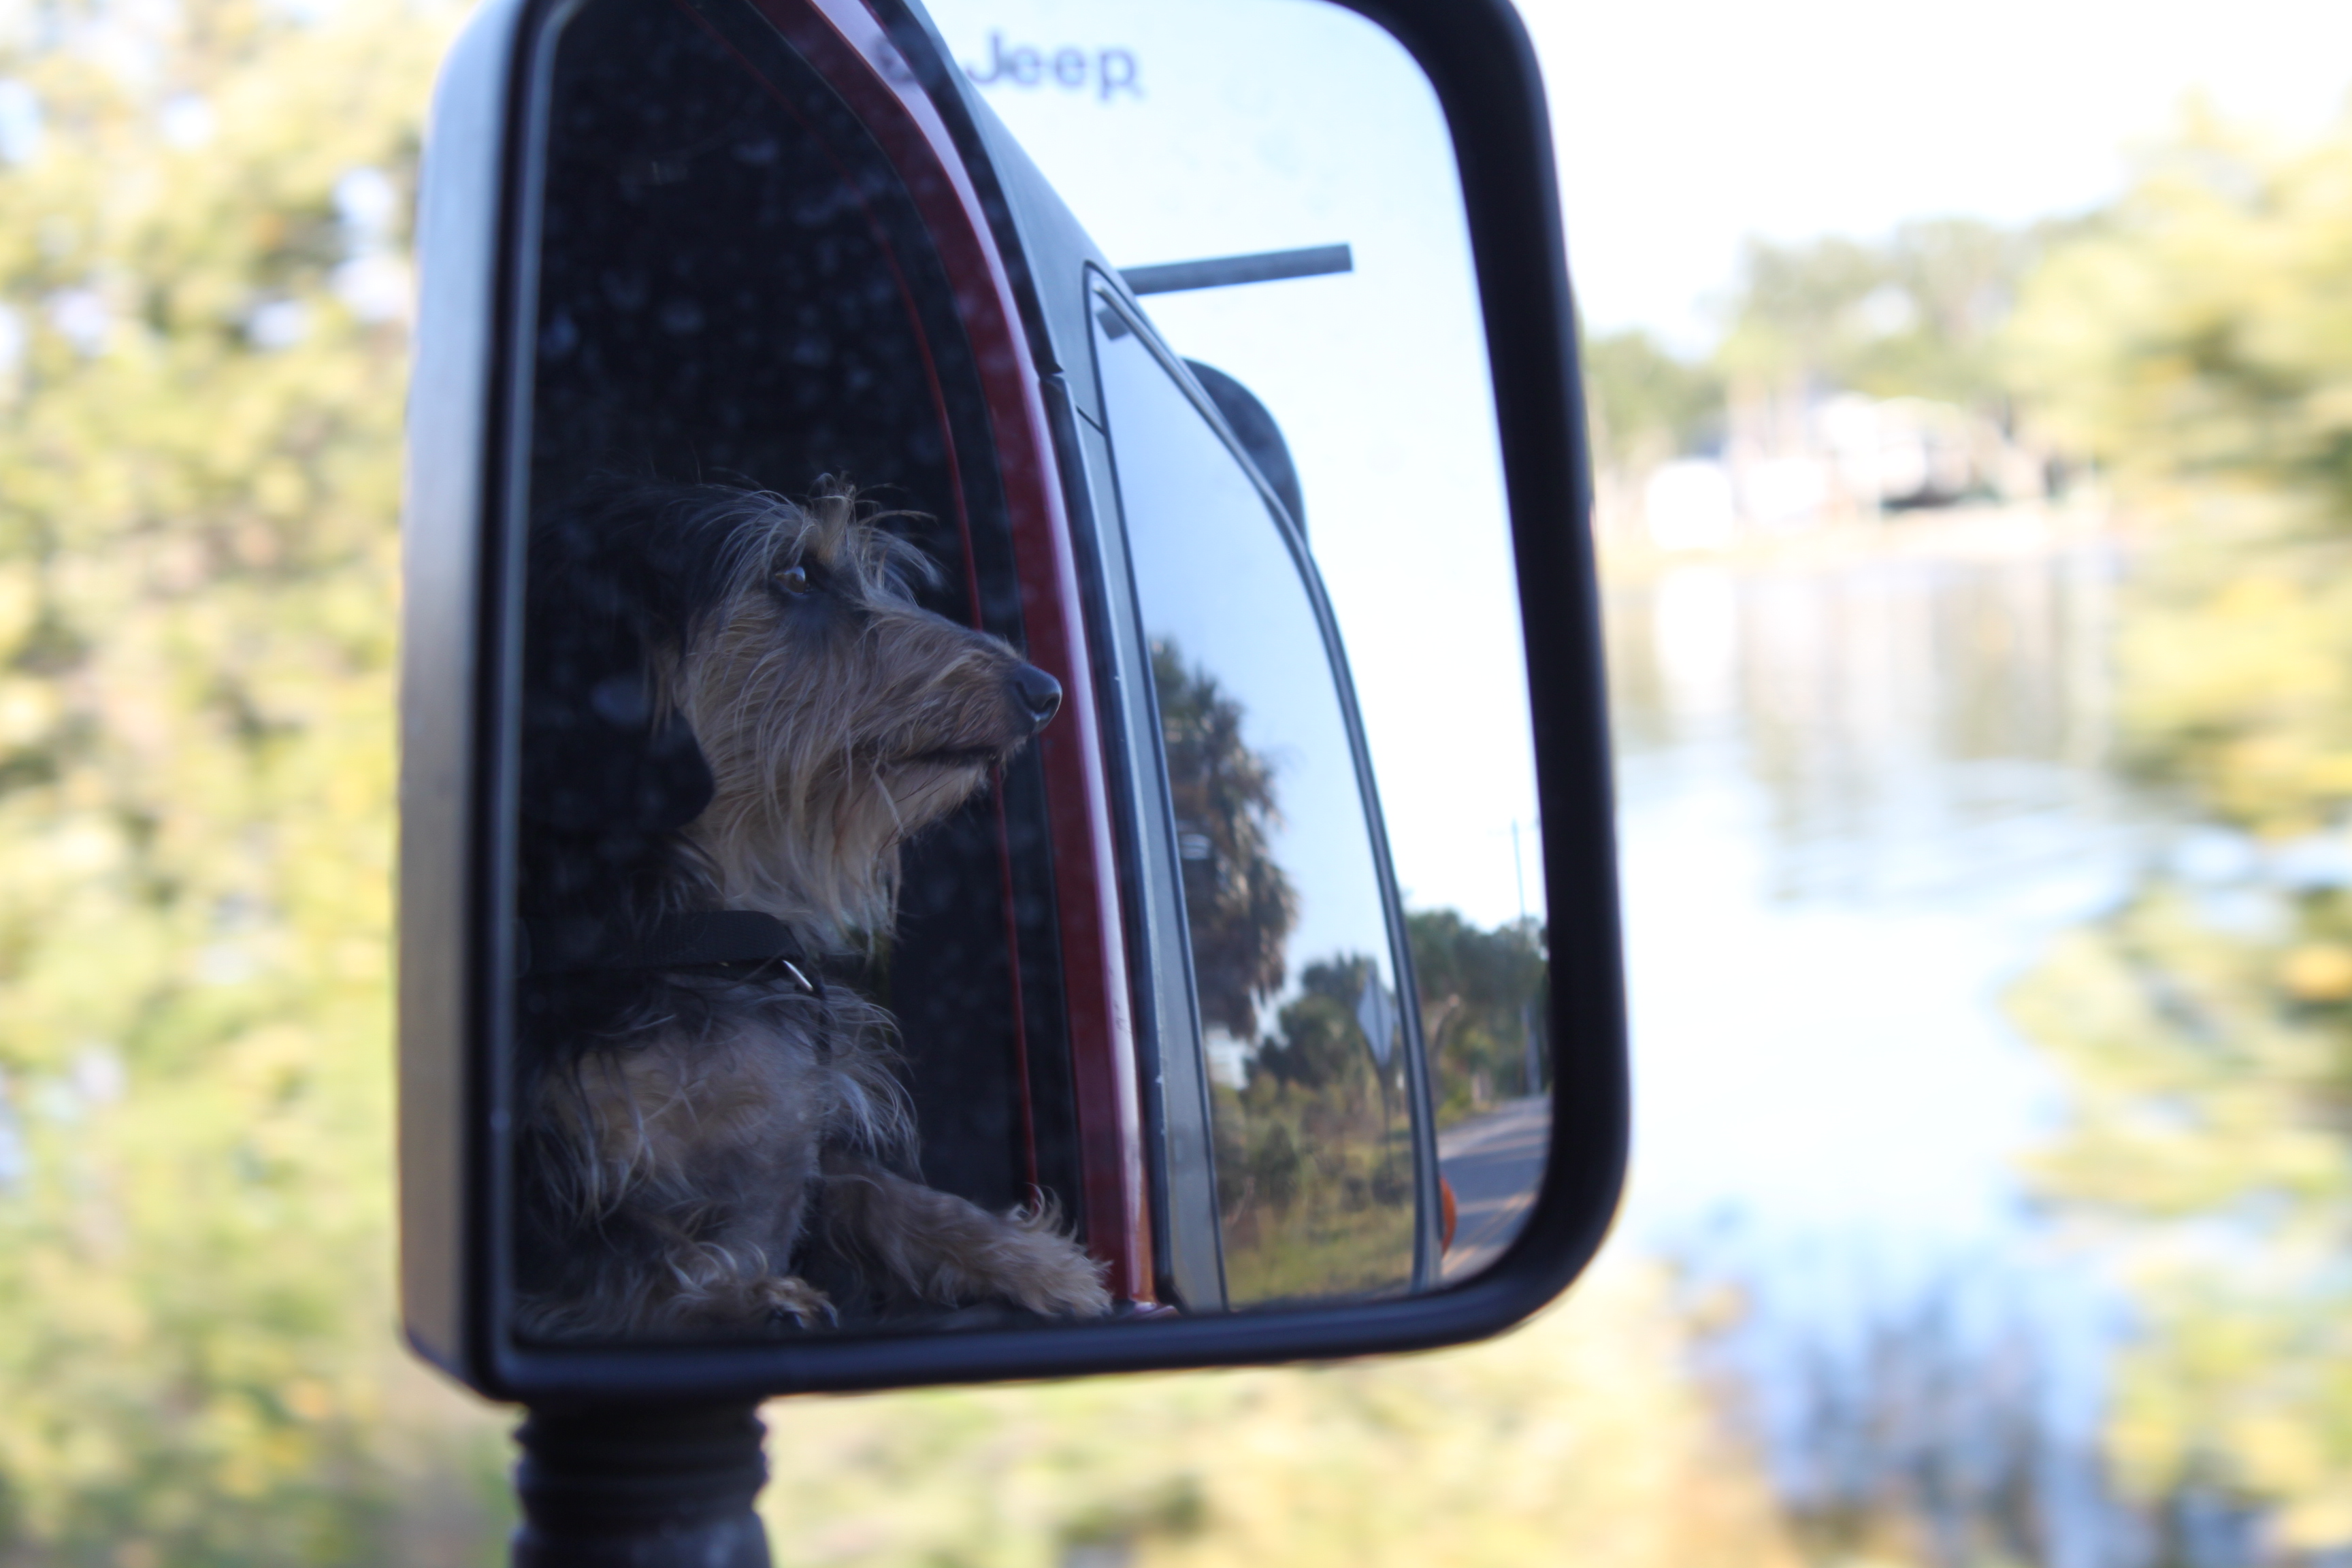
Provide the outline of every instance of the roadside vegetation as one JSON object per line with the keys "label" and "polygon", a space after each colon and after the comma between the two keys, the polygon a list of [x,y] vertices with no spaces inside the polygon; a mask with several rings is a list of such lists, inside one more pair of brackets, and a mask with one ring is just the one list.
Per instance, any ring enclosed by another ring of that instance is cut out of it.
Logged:
{"label": "roadside vegetation", "polygon": [[2041,1193],[2118,1257],[2143,1325],[2124,1356],[2108,1436],[2120,1478],[2140,1496],[2189,1495],[2256,1516],[2263,1557],[2285,1561],[2352,1549],[2352,122],[2312,146],[2271,145],[2226,125],[2200,121],[2158,156],[2096,231],[2054,255],[2032,280],[2012,331],[2020,391],[2051,435],[2105,468],[2136,551],[2116,658],[2122,763],[2199,831],[2183,834],[2108,918],[2071,934],[2011,997],[2013,1015],[2067,1075],[2074,1117],[2031,1167]]}
{"label": "roadside vegetation", "polygon": [[420,1430],[403,1412],[430,1394],[391,1340],[387,964],[395,536],[405,338],[407,216],[420,103],[450,17],[361,2],[311,25],[242,4],[189,6],[173,24],[109,5],[16,8],[0,77],[0,1562],[143,1565],[348,1563],[428,1558],[431,1514],[478,1516],[485,1423]]}

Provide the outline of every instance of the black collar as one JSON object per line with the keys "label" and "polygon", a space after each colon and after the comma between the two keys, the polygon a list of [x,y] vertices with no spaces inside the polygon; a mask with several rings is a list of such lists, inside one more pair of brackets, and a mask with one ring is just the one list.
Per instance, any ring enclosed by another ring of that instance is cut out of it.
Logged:
{"label": "black collar", "polygon": [[710,910],[668,916],[630,933],[611,932],[601,921],[581,918],[520,921],[518,972],[541,975],[603,971],[649,971],[708,974],[734,980],[786,979],[810,996],[824,997],[824,978],[788,924],[768,914],[741,910]]}

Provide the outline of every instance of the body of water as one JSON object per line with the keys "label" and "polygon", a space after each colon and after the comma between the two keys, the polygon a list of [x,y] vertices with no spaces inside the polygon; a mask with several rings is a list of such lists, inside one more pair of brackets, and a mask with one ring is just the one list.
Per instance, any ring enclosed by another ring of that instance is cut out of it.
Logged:
{"label": "body of water", "polygon": [[2108,649],[2116,555],[2104,542],[2023,512],[1889,524],[1870,542],[1749,565],[1690,564],[1612,586],[1607,596],[1636,1065],[1635,1170],[1624,1224],[1633,1239],[1654,1246],[1733,1226],[1788,1239],[1848,1237],[1900,1251],[1951,1251],[2002,1237],[2018,1223],[2013,1161],[2056,1113],[2054,1081],[2001,1015],[2001,993],[2061,928],[2113,902],[2145,849],[2149,825],[2110,771]]}
{"label": "body of water", "polygon": [[2034,1561],[2072,1565],[2141,1561],[2140,1524],[2115,1503],[2097,1456],[2106,1365],[2125,1318],[2095,1260],[2067,1250],[2028,1205],[2017,1163],[2064,1113],[2057,1078],[2004,1016],[2003,995],[2063,928],[2113,907],[2167,840],[2167,824],[2114,771],[2109,658],[2119,552],[2082,522],[2012,510],[1889,521],[1874,533],[1744,562],[1675,565],[1611,584],[1607,599],[1634,1050],[1635,1156],[1616,1244],[1675,1257],[1696,1283],[1736,1286],[1738,1321],[1717,1342],[1782,1495],[1795,1506],[1915,1494],[1930,1531],[1978,1529],[2009,1494],[2036,1499]]}

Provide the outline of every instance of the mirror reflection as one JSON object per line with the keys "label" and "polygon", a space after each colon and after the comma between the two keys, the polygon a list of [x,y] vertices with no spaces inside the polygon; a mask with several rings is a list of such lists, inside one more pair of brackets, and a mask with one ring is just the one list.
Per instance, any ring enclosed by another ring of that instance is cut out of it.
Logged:
{"label": "mirror reflection", "polygon": [[[1448,135],[1426,85],[1394,44],[1367,21],[1313,0],[929,0],[953,56],[1090,233],[1139,289],[1151,321],[1223,406],[1218,378],[1244,386],[1278,425],[1286,450],[1265,477],[1303,495],[1307,533],[1345,643],[1403,905],[1454,1238],[1441,1255],[1444,1279],[1464,1279],[1494,1262],[1525,1223],[1551,1141],[1544,1078],[1548,928],[1516,598],[1479,310]],[[1282,254],[1304,259],[1345,246],[1346,270],[1255,285],[1162,289],[1192,258]],[[1237,437],[1251,444],[1244,419],[1226,411]]]}
{"label": "mirror reflection", "polygon": [[1402,1289],[1413,1279],[1418,1194],[1413,1131],[1422,1096],[1397,1000],[1397,973],[1364,771],[1344,697],[1344,669],[1294,521],[1213,425],[1218,412],[1190,396],[1178,367],[1154,355],[1136,322],[1107,297],[1097,302],[1097,366],[1157,703],[1208,1079],[1228,1302]]}
{"label": "mirror reflection", "polygon": [[[961,156],[898,47],[814,4],[583,0],[542,44],[542,141],[517,378],[522,607],[511,1042],[514,1328],[538,1342],[692,1340],[1041,1325],[1372,1298],[1462,1279],[1507,1246],[1542,1169],[1542,920],[1416,897],[1447,839],[1381,808],[1392,764],[1424,819],[1430,769],[1403,738],[1387,652],[1366,663],[1362,563],[1394,547],[1393,516],[1330,474],[1327,393],[1301,384],[1261,403],[1250,350],[1211,369],[1156,320],[1168,289],[1345,291],[1352,272],[1174,267],[1129,285],[1068,234],[987,227],[952,202]],[[1498,496],[1464,517],[1485,574],[1432,569],[1438,600],[1515,625]],[[1357,90],[1367,24],[1333,8],[1278,3],[1349,46],[1331,57]],[[1524,759],[1525,707],[1511,658],[1480,679],[1501,689],[1503,772]],[[1535,867],[1533,809],[1514,810],[1477,847],[1494,865]],[[1148,99],[1149,40],[1127,48],[1101,109]],[[1360,229],[1341,255],[1377,279],[1391,256],[1384,229]],[[1437,142],[1436,227],[1459,229],[1434,108],[1419,124]],[[1021,322],[1006,279],[1074,284]],[[1414,416],[1410,395],[1372,421],[1394,437]],[[1041,388],[1073,414],[1054,426],[1030,402]],[[1092,226],[1083,174],[1065,194]]]}

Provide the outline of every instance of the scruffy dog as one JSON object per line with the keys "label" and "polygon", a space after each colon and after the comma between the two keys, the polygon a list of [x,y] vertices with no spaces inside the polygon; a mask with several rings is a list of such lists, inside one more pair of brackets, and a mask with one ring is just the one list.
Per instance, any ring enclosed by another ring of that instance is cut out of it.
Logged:
{"label": "scruffy dog", "polygon": [[1110,1305],[1097,1268],[1040,1205],[1002,1217],[912,1180],[912,1119],[892,1066],[887,1014],[824,977],[821,964],[891,930],[901,844],[972,795],[1056,711],[1060,686],[1002,641],[919,608],[909,590],[931,567],[845,489],[825,484],[808,506],[731,487],[610,486],[534,527],[529,548],[523,725],[518,1264],[522,1332],[551,1340],[751,1335],[833,1322],[841,1278],[902,1310],[994,1303],[1055,1315],[1097,1315]]}

